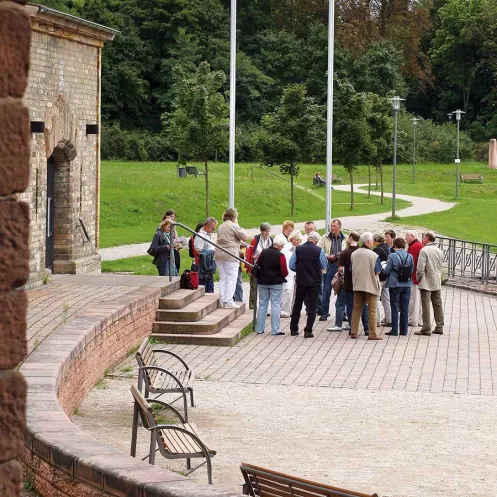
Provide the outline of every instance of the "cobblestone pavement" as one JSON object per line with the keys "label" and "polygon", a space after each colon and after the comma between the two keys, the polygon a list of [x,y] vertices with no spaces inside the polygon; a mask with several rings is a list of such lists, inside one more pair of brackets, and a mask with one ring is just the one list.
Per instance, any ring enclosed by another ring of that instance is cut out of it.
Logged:
{"label": "cobblestone pavement", "polygon": [[[351,230],[379,232],[392,228],[401,231],[405,231],[408,227],[393,225],[382,220],[389,216],[389,212],[371,215],[361,216],[348,216],[342,218],[343,228],[346,230]],[[411,206],[396,212],[399,216],[403,217],[420,215],[435,212],[440,212],[452,208],[455,204],[434,199],[397,194],[397,198],[411,202]],[[145,255],[150,243],[146,243],[132,244],[101,249],[100,253],[102,260],[113,260],[138,256]],[[346,191],[350,191],[350,185],[334,185],[334,190]],[[361,193],[365,193],[362,189],[368,186],[363,184],[354,185],[354,191]],[[317,229],[321,229],[325,228],[325,220],[317,220],[315,223]],[[251,237],[259,233],[259,228],[246,229],[248,233]],[[300,222],[295,225],[296,229],[303,231],[305,222]],[[381,194],[372,190],[371,194],[377,196]],[[391,197],[392,193],[384,193],[385,197]],[[243,218],[241,222],[243,226]]]}
{"label": "cobblestone pavement", "polygon": [[[412,327],[407,337],[385,337],[382,341],[368,342],[362,334],[358,340],[350,340],[347,332],[329,332],[324,329],[335,321],[333,315],[328,322],[316,321],[314,339],[289,336],[289,319],[282,319],[282,331],[288,333],[282,337],[271,337],[268,325],[264,335],[249,334],[243,341],[230,348],[187,345],[167,345],[168,349],[177,353],[195,368],[199,377],[213,381],[279,385],[298,385],[358,389],[464,393],[479,395],[494,395],[497,391],[497,301],[495,297],[453,288],[443,287],[445,326],[443,336],[414,336]],[[131,356],[114,371],[119,376],[120,371],[128,366],[135,368],[135,360]],[[302,318],[300,329],[305,326]],[[390,328],[382,328],[382,334]],[[330,311],[334,312],[333,300]]]}

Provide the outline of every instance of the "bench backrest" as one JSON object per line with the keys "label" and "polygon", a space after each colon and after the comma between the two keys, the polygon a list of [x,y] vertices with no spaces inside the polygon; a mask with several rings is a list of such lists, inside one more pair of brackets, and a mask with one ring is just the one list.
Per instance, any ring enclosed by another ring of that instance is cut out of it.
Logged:
{"label": "bench backrest", "polygon": [[[148,338],[145,338],[135,355],[139,367],[155,366],[159,365],[155,354]],[[149,385],[153,385],[157,377],[161,372],[157,370],[150,370],[145,372],[144,376]]]}
{"label": "bench backrest", "polygon": [[198,170],[197,167],[193,166],[187,166],[186,169],[188,174],[198,174]]}
{"label": "bench backrest", "polygon": [[245,480],[249,495],[263,497],[287,497],[291,496],[300,497],[378,497],[378,494],[367,494],[348,490],[341,488],[318,483],[248,464],[242,463],[240,468]]}

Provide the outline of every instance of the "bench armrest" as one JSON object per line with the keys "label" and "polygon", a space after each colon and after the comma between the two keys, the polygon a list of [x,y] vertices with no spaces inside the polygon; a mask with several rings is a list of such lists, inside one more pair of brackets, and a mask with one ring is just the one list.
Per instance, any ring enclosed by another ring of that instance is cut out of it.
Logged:
{"label": "bench armrest", "polygon": [[186,370],[189,370],[189,368],[185,361],[179,356],[176,354],[170,351],[161,349],[153,349],[151,350],[155,353],[161,353],[169,355],[174,357],[182,363]]}

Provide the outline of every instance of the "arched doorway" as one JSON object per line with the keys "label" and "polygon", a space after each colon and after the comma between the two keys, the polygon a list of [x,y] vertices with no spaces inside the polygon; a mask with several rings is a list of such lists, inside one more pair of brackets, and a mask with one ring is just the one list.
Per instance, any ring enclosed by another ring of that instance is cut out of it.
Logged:
{"label": "arched doorway", "polygon": [[51,155],[47,162],[47,194],[46,217],[46,246],[45,267],[53,273],[54,269],[54,247],[55,233],[54,234],[55,219],[55,161]]}

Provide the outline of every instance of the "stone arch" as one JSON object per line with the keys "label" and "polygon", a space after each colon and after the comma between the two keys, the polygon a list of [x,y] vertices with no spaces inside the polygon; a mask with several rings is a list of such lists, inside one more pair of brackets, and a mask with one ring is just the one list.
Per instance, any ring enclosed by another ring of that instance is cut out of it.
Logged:
{"label": "stone arch", "polygon": [[57,99],[51,105],[45,117],[45,130],[44,134],[45,142],[45,147],[47,158],[51,156],[52,152],[63,142],[71,142],[77,150],[78,130],[77,121],[66,98],[62,95],[58,95]]}

